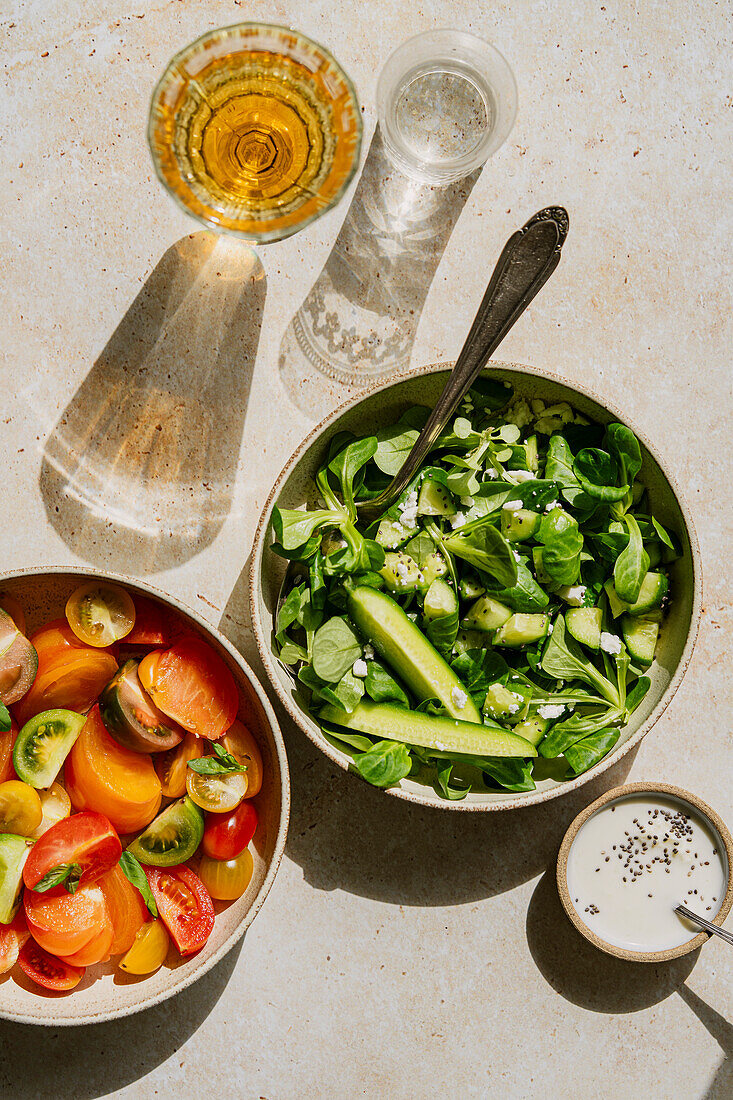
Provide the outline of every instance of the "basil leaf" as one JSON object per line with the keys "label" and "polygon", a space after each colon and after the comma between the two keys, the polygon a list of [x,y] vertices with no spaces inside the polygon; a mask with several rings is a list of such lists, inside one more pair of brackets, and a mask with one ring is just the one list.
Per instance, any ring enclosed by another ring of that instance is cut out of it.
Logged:
{"label": "basil leaf", "polygon": [[284,510],[275,505],[272,522],[278,543],[287,551],[297,549],[307,544],[315,532],[326,526],[337,526],[342,517],[332,509],[320,509],[312,511],[296,510]]}
{"label": "basil leaf", "polygon": [[362,656],[362,646],[354,630],[345,618],[335,616],[319,627],[314,636],[312,652],[312,665],[316,674],[322,681],[330,683],[338,682],[347,670],[352,669],[354,662]]}
{"label": "basil leaf", "polygon": [[5,732],[11,729],[12,722],[10,714],[6,706],[0,701],[0,732]]}
{"label": "basil leaf", "polygon": [[570,766],[571,774],[575,776],[582,774],[605,757],[618,741],[620,734],[618,729],[604,728],[576,742],[565,749],[564,756]]}
{"label": "basil leaf", "polygon": [[376,660],[368,660],[367,665],[367,675],[364,682],[366,693],[376,702],[397,702],[409,708],[409,700],[403,688],[386,667]]}
{"label": "basil leaf", "polygon": [[229,753],[219,744],[213,742],[214,755],[188,761],[188,767],[197,774],[208,775],[218,775],[238,773],[248,771],[247,766],[239,763],[233,755]]}
{"label": "basil leaf", "polygon": [[638,598],[642,583],[649,568],[650,561],[649,556],[645,550],[639,527],[633,515],[626,513],[624,518],[629,534],[629,540],[626,547],[619,556],[614,567],[614,586],[620,599],[629,604],[633,604]]}
{"label": "basil leaf", "polygon": [[149,912],[154,918],[158,918],[158,909],[148,880],[138,860],[132,853],[126,851],[120,856],[119,865],[121,870],[128,880],[140,893]]}
{"label": "basil leaf", "polygon": [[510,587],[517,583],[517,563],[511,546],[498,529],[488,524],[484,525],[466,534],[457,534],[449,536],[443,540],[443,544],[452,554],[467,561],[496,578],[501,584]]}
{"label": "basil leaf", "polygon": [[393,476],[398,472],[413,446],[419,434],[417,429],[409,428],[405,430],[400,423],[391,427],[382,429],[376,434],[378,443],[374,457],[374,462],[383,473]]}
{"label": "basil leaf", "polygon": [[360,776],[373,785],[382,788],[393,786],[409,774],[412,764],[408,748],[404,743],[385,740],[378,742],[369,750],[355,757],[353,767]]}
{"label": "basil leaf", "polygon": [[62,863],[49,870],[33,888],[35,892],[43,893],[53,888],[63,885],[70,894],[74,894],[77,890],[82,872],[82,868],[79,863]]}

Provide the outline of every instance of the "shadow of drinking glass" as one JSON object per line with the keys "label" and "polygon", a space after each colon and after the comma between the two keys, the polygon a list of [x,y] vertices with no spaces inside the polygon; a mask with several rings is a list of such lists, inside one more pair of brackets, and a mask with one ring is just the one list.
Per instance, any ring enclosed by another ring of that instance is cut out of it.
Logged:
{"label": "shadow of drinking glass", "polygon": [[481,171],[441,188],[411,179],[396,168],[386,155],[379,128],[374,135],[352,203],[324,269],[288,327],[281,344],[279,366],[284,387],[295,405],[314,420],[371,382],[407,369],[421,312],[438,265],[455,224]]}
{"label": "shadow of drinking glass", "polygon": [[45,445],[39,484],[49,520],[66,543],[81,557],[126,572],[157,572],[195,556],[215,539],[231,508],[239,453],[266,292],[266,275],[255,253],[241,241],[201,231],[181,239],[163,255],[51,433]]}
{"label": "shadow of drinking glass", "polygon": [[720,1046],[724,1057],[704,1095],[703,1100],[728,1100],[733,1094],[733,1023],[726,1019],[689,988],[685,983],[676,990],[681,998]]}

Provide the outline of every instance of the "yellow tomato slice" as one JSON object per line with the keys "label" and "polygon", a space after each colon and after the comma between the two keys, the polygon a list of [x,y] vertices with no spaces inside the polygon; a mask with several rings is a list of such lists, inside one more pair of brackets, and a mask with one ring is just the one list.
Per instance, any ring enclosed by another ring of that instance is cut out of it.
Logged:
{"label": "yellow tomato slice", "polygon": [[42,821],[33,832],[29,835],[36,839],[57,823],[70,815],[71,811],[71,802],[69,796],[63,786],[55,782],[46,790],[38,790],[42,811]]}
{"label": "yellow tomato slice", "polygon": [[0,833],[11,833],[26,837],[31,836],[40,825],[43,817],[41,799],[34,788],[18,780],[10,780],[0,784]]}
{"label": "yellow tomato slice", "polygon": [[211,775],[197,773],[189,768],[186,783],[188,794],[195,803],[204,810],[216,813],[227,813],[236,808],[247,793],[247,778],[246,773],[237,772]]}
{"label": "yellow tomato slice", "polygon": [[132,599],[124,589],[117,585],[93,580],[77,588],[68,599],[65,611],[69,625],[76,636],[86,644],[96,647],[105,647],[125,637],[132,631],[135,621],[135,608]]}
{"label": "yellow tomato slice", "polygon": [[254,868],[252,855],[248,849],[244,849],[237,857],[224,861],[217,861],[203,854],[198,870],[199,877],[213,898],[220,900],[235,900],[242,896],[250,883]]}
{"label": "yellow tomato slice", "polygon": [[137,932],[133,944],[120,961],[119,966],[123,971],[135,975],[147,975],[158,969],[165,960],[169,945],[169,935],[161,919],[156,919],[145,923]]}

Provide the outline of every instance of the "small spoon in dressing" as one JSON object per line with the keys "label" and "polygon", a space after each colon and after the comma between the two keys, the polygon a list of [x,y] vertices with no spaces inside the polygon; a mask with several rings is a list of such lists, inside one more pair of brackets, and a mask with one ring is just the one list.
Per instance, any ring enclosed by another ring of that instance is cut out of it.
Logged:
{"label": "small spoon in dressing", "polygon": [[694,913],[681,904],[675,907],[676,912],[697,924],[706,931],[718,935],[726,942],[733,945],[733,933],[716,925],[705,918]]}

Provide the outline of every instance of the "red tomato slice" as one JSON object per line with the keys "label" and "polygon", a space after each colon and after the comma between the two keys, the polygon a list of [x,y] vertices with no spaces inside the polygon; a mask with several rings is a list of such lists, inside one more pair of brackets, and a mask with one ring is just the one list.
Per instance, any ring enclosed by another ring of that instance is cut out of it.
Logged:
{"label": "red tomato slice", "polygon": [[12,752],[18,730],[17,724],[11,716],[11,727],[9,730],[0,732],[0,783],[17,778],[14,768]]}
{"label": "red tomato slice", "polygon": [[110,922],[103,892],[95,883],[81,885],[73,895],[64,891],[58,894],[39,893],[26,889],[24,893],[24,908],[29,931],[40,946],[53,954],[69,956],[87,946],[103,929]]}
{"label": "red tomato slice", "polygon": [[79,983],[85,972],[84,967],[79,967],[53,956],[40,947],[33,939],[29,939],[20,950],[19,957],[20,966],[27,976],[37,984],[51,990],[62,991],[73,989]]}
{"label": "red tomato slice", "polygon": [[212,859],[227,861],[235,858],[248,846],[257,828],[258,818],[257,812],[252,802],[244,800],[231,812],[227,814],[211,813],[207,815],[205,829],[202,843],[204,853]]}
{"label": "red tomato slice", "polygon": [[146,597],[134,596],[134,602],[136,614],[133,629],[124,639],[124,645],[147,645],[162,646],[167,644],[170,639],[167,618],[161,605]]}
{"label": "red tomato slice", "polygon": [[[81,870],[73,875],[83,883],[93,881],[104,875],[118,863],[122,850],[121,842],[109,819],[101,813],[84,811],[58,821],[37,840],[30,853],[23,869],[23,875],[25,886],[33,891],[46,874],[62,864],[76,864]],[[59,893],[66,888],[62,885],[53,889],[53,893]]]}
{"label": "red tomato slice", "polygon": [[190,955],[201,949],[209,938],[214,925],[214,906],[210,895],[197,875],[184,864],[168,868],[160,868],[149,866],[143,868],[149,880],[160,916],[165,924],[181,955]]}
{"label": "red tomato slice", "polygon": [[234,677],[222,658],[208,645],[198,638],[188,637],[181,640],[167,650],[156,650],[146,655],[139,665],[138,674],[140,681],[158,707],[187,730],[198,736],[216,740],[231,726],[237,714],[239,698]]}
{"label": "red tomato slice", "polygon": [[97,881],[103,892],[114,930],[114,936],[108,952],[112,955],[126,953],[135,941],[137,933],[148,918],[148,912],[140,893],[129,881],[118,865]]}

